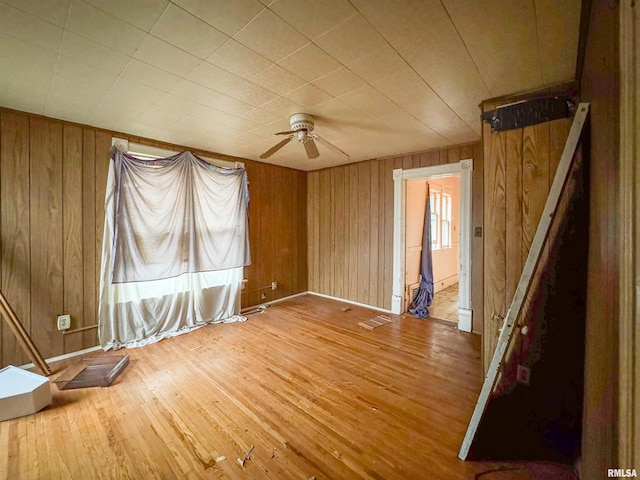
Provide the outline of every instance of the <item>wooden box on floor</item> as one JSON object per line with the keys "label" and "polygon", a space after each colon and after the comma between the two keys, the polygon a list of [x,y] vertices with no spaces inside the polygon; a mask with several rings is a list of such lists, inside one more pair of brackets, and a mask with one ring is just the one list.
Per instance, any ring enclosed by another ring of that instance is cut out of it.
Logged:
{"label": "wooden box on floor", "polygon": [[13,366],[9,366],[0,370],[0,421],[6,420],[23,416],[34,414],[51,403],[52,398],[49,380],[45,377]]}

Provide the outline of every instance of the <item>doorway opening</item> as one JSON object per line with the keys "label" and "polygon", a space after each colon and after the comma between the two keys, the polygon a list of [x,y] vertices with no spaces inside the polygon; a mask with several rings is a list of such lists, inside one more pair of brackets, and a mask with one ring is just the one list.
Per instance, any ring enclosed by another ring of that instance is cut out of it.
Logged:
{"label": "doorway opening", "polygon": [[[431,317],[447,320],[456,321],[459,329],[463,331],[472,332],[472,322],[470,269],[471,265],[471,179],[473,160],[463,160],[457,163],[440,165],[407,170],[399,169],[394,170],[394,244],[392,312],[398,314],[404,313],[409,307],[416,268],[412,257],[419,257],[420,249],[406,242],[415,243],[411,237],[415,237],[415,228],[407,227],[407,193],[415,189],[411,186],[424,184],[428,181],[435,186],[431,206],[438,206],[438,212],[431,217],[433,252],[438,252],[439,259],[434,257],[434,285],[436,293]],[[449,216],[442,208],[452,201],[454,188],[458,188],[459,192],[457,209],[450,203],[447,208],[453,210]],[[454,177],[459,178],[459,187],[454,186],[455,182],[448,180]],[[456,233],[452,227],[454,215],[458,224]],[[460,241],[454,250],[454,239]],[[409,183],[418,180],[414,185]]]}

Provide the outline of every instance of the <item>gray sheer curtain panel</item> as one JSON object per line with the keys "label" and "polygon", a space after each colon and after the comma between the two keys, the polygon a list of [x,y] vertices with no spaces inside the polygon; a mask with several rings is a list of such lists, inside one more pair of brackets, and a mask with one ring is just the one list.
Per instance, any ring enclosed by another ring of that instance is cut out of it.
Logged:
{"label": "gray sheer curtain panel", "polygon": [[99,338],[104,349],[145,345],[172,336],[190,331],[207,323],[244,320],[239,314],[243,267],[250,264],[247,212],[249,198],[246,171],[213,166],[189,152],[184,152],[171,157],[153,160],[141,160],[112,148],[105,204],[105,218],[99,311]]}

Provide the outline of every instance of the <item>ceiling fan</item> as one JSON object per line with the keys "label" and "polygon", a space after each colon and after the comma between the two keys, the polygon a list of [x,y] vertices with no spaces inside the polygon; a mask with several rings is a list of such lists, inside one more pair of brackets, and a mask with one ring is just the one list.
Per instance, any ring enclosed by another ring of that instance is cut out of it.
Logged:
{"label": "ceiling fan", "polygon": [[314,129],[314,119],[312,115],[302,113],[298,113],[290,116],[290,124],[291,130],[282,132],[275,133],[274,135],[288,135],[285,139],[280,142],[260,155],[261,160],[269,157],[286,145],[294,138],[304,146],[308,159],[314,159],[318,157],[319,153],[315,140],[337,153],[345,156],[349,159],[349,155],[344,152],[330,142],[316,134],[311,133]]}

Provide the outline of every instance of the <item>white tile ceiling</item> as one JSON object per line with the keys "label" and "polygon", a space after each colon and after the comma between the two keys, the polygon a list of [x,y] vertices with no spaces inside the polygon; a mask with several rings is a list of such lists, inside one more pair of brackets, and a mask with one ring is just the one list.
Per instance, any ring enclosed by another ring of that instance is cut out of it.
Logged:
{"label": "white tile ceiling", "polygon": [[308,161],[301,146],[293,141],[266,161],[306,171],[376,157],[400,154],[479,140],[481,126],[478,105],[483,99],[521,92],[572,80],[575,73],[581,0],[369,0],[135,0],[0,0],[0,106],[22,110],[189,146],[254,159],[281,139],[271,134],[289,129],[288,116],[302,111],[316,116],[316,132],[349,154],[348,160],[319,145],[320,158]]}

